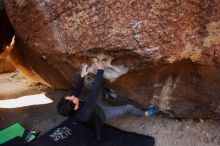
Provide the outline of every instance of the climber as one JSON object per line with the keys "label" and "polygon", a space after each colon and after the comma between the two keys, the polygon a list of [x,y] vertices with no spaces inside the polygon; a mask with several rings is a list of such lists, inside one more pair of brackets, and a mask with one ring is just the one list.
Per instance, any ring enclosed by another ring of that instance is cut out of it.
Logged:
{"label": "climber", "polygon": [[71,95],[71,96],[62,97],[58,103],[57,106],[58,111],[61,115],[69,117],[73,117],[73,118],[76,123],[80,123],[95,130],[96,138],[97,140],[101,140],[101,128],[104,121],[129,113],[138,116],[151,116],[155,114],[157,110],[153,107],[148,108],[146,111],[141,110],[130,104],[118,106],[109,106],[103,105],[101,101],[102,95],[100,90],[102,89],[102,83],[103,75],[105,67],[105,62],[100,59],[98,60],[96,77],[89,95],[85,99],[85,101],[79,101],[79,96],[82,88],[84,84],[84,80],[85,76],[89,73],[88,65],[83,65],[82,69],[81,74],[76,83],[76,85]]}

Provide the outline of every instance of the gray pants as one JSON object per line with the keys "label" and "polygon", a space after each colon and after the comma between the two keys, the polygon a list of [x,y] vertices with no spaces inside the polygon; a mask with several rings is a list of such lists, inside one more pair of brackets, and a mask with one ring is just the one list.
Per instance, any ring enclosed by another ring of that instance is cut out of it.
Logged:
{"label": "gray pants", "polygon": [[144,116],[144,111],[140,109],[139,109],[134,106],[130,104],[123,105],[119,106],[109,106],[103,105],[101,98],[102,100],[102,91],[100,88],[99,92],[98,96],[99,96],[97,101],[97,105],[99,105],[103,111],[105,115],[105,120],[109,120],[114,118],[117,117],[121,116],[125,114],[130,114],[141,117],[142,116]]}
{"label": "gray pants", "polygon": [[132,105],[128,104],[124,105],[118,106],[100,106],[102,109],[104,111],[106,120],[109,120],[114,118],[117,117],[121,116],[128,113],[133,115],[141,117],[142,116],[144,116],[144,111],[143,111],[140,109],[139,109]]}

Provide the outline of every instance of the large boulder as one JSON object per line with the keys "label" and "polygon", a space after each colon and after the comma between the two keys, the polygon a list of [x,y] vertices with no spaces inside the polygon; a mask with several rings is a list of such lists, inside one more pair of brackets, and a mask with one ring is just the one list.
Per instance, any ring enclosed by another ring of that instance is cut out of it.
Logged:
{"label": "large boulder", "polygon": [[[108,62],[105,77],[108,82],[106,84],[123,97],[128,99],[143,107],[147,107],[150,103],[158,105],[160,110],[174,117],[185,118],[220,118],[220,25],[220,3],[216,0],[160,0],[156,1],[146,0],[93,0],[87,1],[77,0],[73,1],[67,0],[42,0],[38,1],[34,0],[5,0],[6,9],[11,22],[16,31],[17,35],[16,45],[12,54],[15,64],[28,76],[43,83],[56,88],[70,88],[74,82],[74,78],[82,63],[89,63],[95,65],[97,56],[106,57]],[[95,73],[94,65],[92,72]]]}

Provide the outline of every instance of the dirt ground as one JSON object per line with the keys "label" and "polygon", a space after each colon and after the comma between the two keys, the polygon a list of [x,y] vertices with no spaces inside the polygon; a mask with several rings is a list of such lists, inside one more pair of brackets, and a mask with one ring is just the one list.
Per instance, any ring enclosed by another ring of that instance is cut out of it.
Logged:
{"label": "dirt ground", "polygon": [[[106,123],[114,126],[124,130],[152,136],[156,139],[156,146],[220,146],[220,121],[216,121],[208,119],[187,120],[179,119],[172,119],[167,117],[163,115],[158,115],[154,117],[150,118],[138,118],[133,116],[125,115],[123,117],[109,121]],[[49,104],[32,106],[10,109],[0,109],[0,130],[5,128],[13,123],[18,122],[28,129],[34,130],[41,131],[41,135],[46,132],[66,119],[58,114],[57,115],[56,106],[57,100],[62,96],[68,94],[68,91],[60,90],[47,90],[46,95],[49,98],[53,100],[53,102]],[[14,75],[11,73],[6,74],[0,74],[0,100],[8,99],[17,98],[21,96],[34,94],[41,93],[44,88],[41,86],[30,86],[26,79],[21,78],[17,79],[10,78]]]}

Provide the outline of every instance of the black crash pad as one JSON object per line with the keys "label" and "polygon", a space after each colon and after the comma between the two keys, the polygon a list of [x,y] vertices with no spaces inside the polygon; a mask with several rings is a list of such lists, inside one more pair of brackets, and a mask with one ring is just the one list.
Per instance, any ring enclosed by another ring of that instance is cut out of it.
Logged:
{"label": "black crash pad", "polygon": [[34,141],[27,145],[32,146],[154,146],[155,142],[154,138],[152,137],[124,131],[118,129],[107,125],[104,125],[102,131],[102,140],[100,141],[96,140],[94,134],[94,132],[90,129],[80,124],[75,123],[72,119],[68,119],[62,123],[45,134],[39,137]]}
{"label": "black crash pad", "polygon": [[19,137],[16,137],[10,140],[5,143],[0,145],[1,146],[26,146],[23,139],[22,138],[18,136]]}

